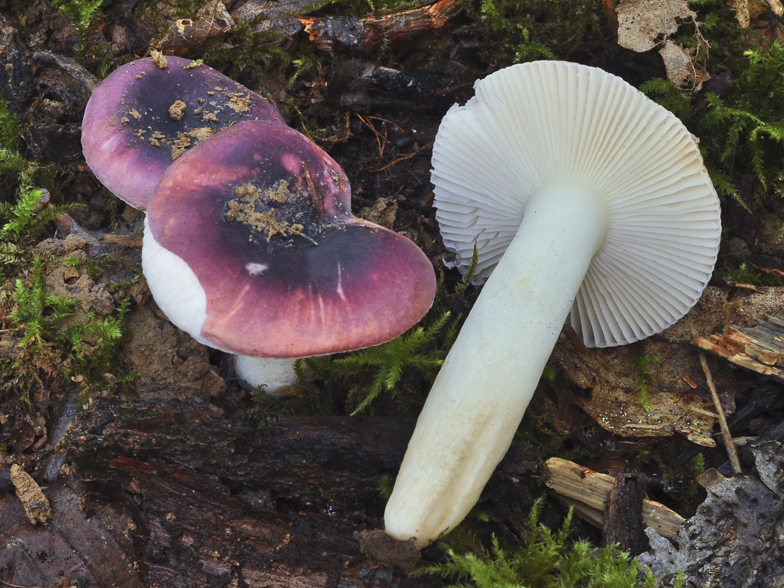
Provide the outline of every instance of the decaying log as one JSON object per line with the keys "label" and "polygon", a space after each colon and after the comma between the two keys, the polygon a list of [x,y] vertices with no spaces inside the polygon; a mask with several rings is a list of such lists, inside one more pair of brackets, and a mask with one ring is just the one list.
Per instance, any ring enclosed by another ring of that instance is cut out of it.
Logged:
{"label": "decaying log", "polygon": [[[224,411],[204,401],[159,400],[124,403],[118,399],[94,399],[76,417],[58,448],[74,466],[42,490],[53,504],[50,524],[33,526],[26,518],[22,503],[10,491],[0,495],[0,535],[12,548],[0,551],[0,579],[18,585],[45,585],[61,571],[74,582],[81,580],[85,586],[108,586],[101,578],[124,578],[123,585],[176,587],[227,586],[338,586],[362,588],[369,586],[425,587],[439,585],[436,579],[412,579],[365,556],[360,545],[361,531],[381,528],[384,500],[378,489],[380,476],[396,473],[415,423],[413,418],[285,417],[262,429],[228,418]],[[414,565],[419,553],[407,551],[401,560],[389,553],[386,562]],[[99,546],[105,550],[102,558],[94,555]]]}
{"label": "decaying log", "polygon": [[765,323],[749,328],[744,328],[732,325],[724,328],[722,334],[695,338],[694,343],[697,347],[711,352],[737,365],[770,377],[784,384],[784,318],[770,316]]}
{"label": "decaying log", "polygon": [[431,579],[411,579],[398,572],[372,564],[360,551],[359,541],[352,536],[363,526],[329,513],[291,511],[278,513],[262,501],[251,502],[247,496],[233,494],[219,479],[182,467],[151,464],[122,458],[110,464],[111,482],[79,483],[62,478],[45,490],[52,503],[53,518],[48,526],[30,524],[19,501],[9,494],[0,497],[0,536],[4,537],[0,556],[0,580],[18,586],[49,585],[59,576],[71,582],[63,585],[107,588],[111,586],[189,588],[220,586],[296,586],[304,588],[332,586],[351,588],[382,586],[422,588],[439,585]]}
{"label": "decaying log", "polygon": [[426,6],[383,14],[375,14],[359,19],[347,17],[298,17],[310,39],[318,48],[332,55],[339,52],[357,56],[367,56],[386,43],[399,43],[426,33],[432,33],[444,27],[450,19],[456,15],[462,5],[459,0],[439,0],[434,3]]}
{"label": "decaying log", "polygon": [[[605,515],[609,496],[615,484],[615,479],[611,476],[599,473],[570,461],[558,458],[550,458],[545,463],[545,484],[556,492],[559,498],[564,498],[567,505],[574,506],[576,511],[593,524],[601,528],[604,527]],[[643,522],[665,538],[674,538],[685,519],[667,507],[655,501],[643,500],[642,511]]]}
{"label": "decaying log", "polygon": [[642,511],[646,489],[646,478],[644,474],[623,474],[615,477],[613,486],[608,496],[606,509],[604,513],[603,538],[605,544],[618,544],[621,549],[629,552],[635,556],[648,549],[648,542],[644,530]]}
{"label": "decaying log", "polygon": [[383,500],[378,490],[379,478],[384,475],[395,476],[415,423],[414,418],[283,417],[271,425],[259,428],[227,418],[223,411],[206,402],[198,403],[177,400],[137,401],[126,406],[117,401],[96,399],[71,427],[68,454],[84,476],[103,479],[119,457],[141,461],[173,463],[218,477],[237,492],[263,490],[271,493],[273,500],[288,507],[317,509],[326,512],[352,512],[360,505],[362,510],[382,514]]}

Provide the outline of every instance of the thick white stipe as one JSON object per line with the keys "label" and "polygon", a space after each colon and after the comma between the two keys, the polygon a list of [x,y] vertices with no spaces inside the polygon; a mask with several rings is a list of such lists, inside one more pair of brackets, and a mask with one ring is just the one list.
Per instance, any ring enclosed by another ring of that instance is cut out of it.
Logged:
{"label": "thick white stipe", "polygon": [[593,257],[606,240],[611,215],[605,200],[588,186],[577,183],[556,182],[541,189],[529,199],[520,229],[483,289],[436,380],[420,416],[385,513],[386,532],[403,541],[414,536],[421,547],[455,527],[475,503],[492,472],[505,453],[528,404]]}

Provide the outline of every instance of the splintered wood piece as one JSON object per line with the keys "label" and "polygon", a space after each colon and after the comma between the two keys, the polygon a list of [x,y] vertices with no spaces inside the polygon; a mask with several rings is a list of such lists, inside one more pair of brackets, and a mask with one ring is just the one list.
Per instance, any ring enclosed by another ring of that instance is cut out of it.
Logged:
{"label": "splintered wood piece", "polygon": [[[615,484],[614,477],[599,473],[573,462],[559,458],[550,458],[545,463],[545,484],[556,492],[558,496],[581,504],[582,508],[576,509],[580,514],[589,509],[586,520],[603,528],[605,518],[604,514],[607,507],[608,498]],[[674,539],[685,519],[672,510],[657,502],[643,499],[642,512],[643,522],[664,537]]]}
{"label": "splintered wood piece", "polygon": [[397,43],[409,40],[422,34],[434,32],[444,27],[451,18],[456,15],[462,5],[459,0],[439,0],[431,5],[384,14],[375,14],[359,19],[344,17],[298,17],[310,39],[318,48],[331,54],[341,52],[359,56],[366,56],[386,43]]}
{"label": "splintered wood piece", "polygon": [[720,335],[712,335],[708,337],[695,337],[692,342],[699,348],[715,354],[729,361],[734,364],[770,377],[784,383],[784,319],[780,317],[769,317],[766,321],[754,327],[746,328],[733,325],[725,327]]}

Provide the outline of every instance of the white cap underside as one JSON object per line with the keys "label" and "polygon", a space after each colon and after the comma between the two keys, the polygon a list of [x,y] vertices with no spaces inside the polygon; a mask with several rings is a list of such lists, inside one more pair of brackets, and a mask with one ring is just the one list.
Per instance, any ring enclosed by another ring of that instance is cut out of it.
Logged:
{"label": "white cap underside", "polygon": [[583,182],[607,198],[613,219],[605,247],[595,256],[573,305],[569,321],[589,346],[603,347],[633,342],[659,332],[677,321],[696,303],[714,268],[720,240],[720,205],[693,137],[677,118],[619,78],[595,68],[570,63],[546,61],[517,65],[497,72],[476,83],[476,95],[464,107],[453,106],[443,120],[434,145],[432,180],[435,186],[435,204],[445,246],[456,252],[460,270],[466,272],[476,243],[478,254],[477,278],[487,279],[519,228],[528,196],[550,181],[568,179]]}

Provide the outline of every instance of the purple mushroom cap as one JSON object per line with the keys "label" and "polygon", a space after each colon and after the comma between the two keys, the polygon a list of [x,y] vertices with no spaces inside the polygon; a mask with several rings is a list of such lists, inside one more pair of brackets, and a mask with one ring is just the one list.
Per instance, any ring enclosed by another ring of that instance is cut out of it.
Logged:
{"label": "purple mushroom cap", "polygon": [[160,59],[146,58],[121,66],[107,77],[94,92],[87,105],[82,125],[82,145],[86,161],[99,180],[122,200],[137,208],[145,209],[160,178],[171,163],[191,147],[226,127],[245,120],[261,120],[284,124],[284,119],[268,101],[206,65],[193,66],[191,60],[169,56],[164,67]]}
{"label": "purple mushroom cap", "polygon": [[[431,306],[437,285],[431,262],[413,242],[390,230],[350,215],[350,183],[336,162],[303,135],[288,127],[249,120],[215,135],[173,163],[160,182],[149,204],[143,263],[150,287],[163,311],[179,326],[204,343],[235,353],[260,357],[291,358],[340,352],[378,344],[395,337],[414,325]],[[151,268],[159,260],[176,261],[172,269],[187,263],[188,270]],[[183,282],[196,283],[203,290],[194,295],[184,291]],[[182,282],[176,276],[183,274],[189,279]]]}

